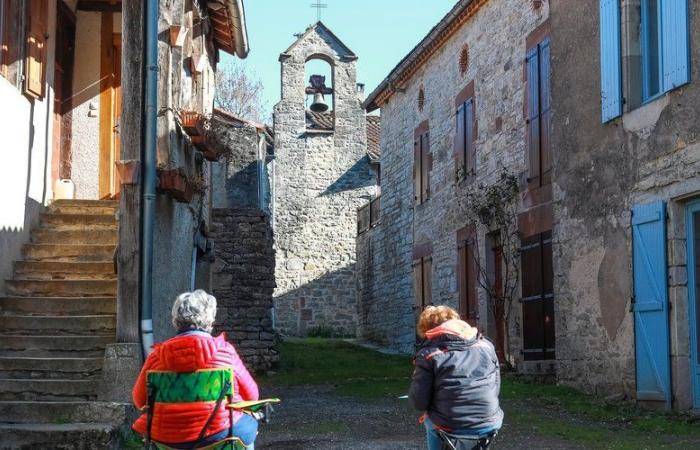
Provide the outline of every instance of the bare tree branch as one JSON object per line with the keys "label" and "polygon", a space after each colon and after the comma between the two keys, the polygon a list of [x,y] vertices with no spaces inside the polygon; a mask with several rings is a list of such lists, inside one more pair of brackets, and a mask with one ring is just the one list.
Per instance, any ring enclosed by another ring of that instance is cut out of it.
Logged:
{"label": "bare tree branch", "polygon": [[266,120],[265,113],[265,107],[262,98],[264,88],[261,81],[248,73],[244,65],[236,64],[220,65],[216,77],[216,91],[215,104],[217,107],[232,113],[242,118],[262,123]]}

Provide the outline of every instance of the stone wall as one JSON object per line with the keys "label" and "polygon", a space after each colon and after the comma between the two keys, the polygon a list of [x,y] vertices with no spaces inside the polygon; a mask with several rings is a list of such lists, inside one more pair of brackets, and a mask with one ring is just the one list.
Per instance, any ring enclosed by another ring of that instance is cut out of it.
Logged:
{"label": "stone wall", "polygon": [[[668,270],[674,407],[688,410],[690,400],[688,295],[685,241],[685,202],[700,195],[700,119],[700,47],[691,45],[691,84],[671,92],[606,124],[601,123],[599,26],[598,15],[589,13],[599,7],[597,1],[552,0],[554,126],[553,143],[555,159],[555,227],[554,240],[555,292],[557,297],[558,381],[601,395],[635,396],[634,319],[629,308],[633,293],[632,269],[631,208],[638,204],[664,199],[668,206]],[[690,43],[700,42],[700,0],[690,0]]]}
{"label": "stone wall", "polygon": [[270,223],[266,215],[258,209],[214,209],[213,214],[213,225],[210,236],[214,244],[214,261],[212,270],[213,294],[218,299],[217,332],[225,331],[248,367],[256,371],[268,370],[277,359],[277,354],[273,348],[274,336],[272,311],[275,282],[274,277],[274,266],[275,262]]}
{"label": "stone wall", "polygon": [[[320,23],[309,29],[282,57],[282,98],[274,111],[275,159],[273,198],[277,288],[275,292],[276,329],[285,334],[302,335],[315,330],[341,335],[355,335],[357,322],[355,283],[355,240],[357,225],[356,210],[376,192],[376,181],[366,155],[366,121],[356,89],[356,57]],[[316,54],[333,63],[335,130],[320,132],[307,132],[305,118],[305,62]]]}
{"label": "stone wall", "polygon": [[[404,92],[396,92],[382,108],[381,151],[381,225],[358,238],[358,260],[372,267],[358,267],[361,277],[358,281],[361,317],[361,334],[366,338],[382,342],[401,351],[411,351],[415,342],[415,322],[412,253],[414,245],[430,243],[432,247],[432,303],[458,306],[457,265],[457,231],[468,225],[462,200],[469,185],[468,181],[456,182],[454,151],[456,97],[469,83],[474,82],[477,128],[476,151],[477,157],[475,183],[489,184],[495,181],[504,167],[523,180],[527,178],[526,122],[524,116],[526,39],[548,18],[548,2],[538,9],[520,0],[492,0],[483,5],[406,83]],[[430,177],[430,200],[414,207],[413,169],[414,131],[425,120],[429,121],[432,170]],[[515,363],[525,370],[519,350],[521,333],[519,303],[513,306],[511,332]],[[488,327],[486,293],[479,291],[480,329],[492,337],[496,333]],[[464,74],[459,70],[460,52],[468,44],[469,63]],[[478,229],[478,250],[485,258],[485,235],[488,230]],[[426,102],[421,112],[417,101],[422,86]],[[520,211],[526,210],[524,201]]]}

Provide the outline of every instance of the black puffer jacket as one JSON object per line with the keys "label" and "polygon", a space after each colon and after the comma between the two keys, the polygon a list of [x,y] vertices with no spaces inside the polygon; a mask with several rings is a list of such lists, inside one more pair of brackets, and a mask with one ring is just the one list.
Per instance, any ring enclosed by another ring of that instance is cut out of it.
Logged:
{"label": "black puffer jacket", "polygon": [[417,410],[426,412],[433,423],[448,430],[470,429],[479,430],[501,426],[503,415],[498,398],[500,391],[500,372],[498,360],[493,345],[486,339],[480,335],[470,339],[450,334],[443,334],[426,341],[415,356],[415,369],[410,390],[410,398],[413,405]]}

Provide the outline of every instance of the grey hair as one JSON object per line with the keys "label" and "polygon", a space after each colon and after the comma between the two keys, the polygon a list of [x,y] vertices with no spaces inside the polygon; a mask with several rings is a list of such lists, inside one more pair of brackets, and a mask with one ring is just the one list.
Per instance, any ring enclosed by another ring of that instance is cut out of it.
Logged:
{"label": "grey hair", "polygon": [[194,290],[196,291],[182,293],[176,299],[172,308],[172,322],[175,328],[179,330],[194,329],[201,329],[207,331],[212,331],[215,320],[217,309],[217,302],[215,297],[202,290]]}

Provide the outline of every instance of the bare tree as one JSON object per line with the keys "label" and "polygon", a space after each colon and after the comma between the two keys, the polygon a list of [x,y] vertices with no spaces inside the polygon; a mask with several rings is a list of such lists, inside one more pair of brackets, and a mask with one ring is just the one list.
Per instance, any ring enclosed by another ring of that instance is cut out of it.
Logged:
{"label": "bare tree", "polygon": [[242,118],[262,123],[265,119],[265,107],[262,98],[264,88],[262,82],[249,73],[244,65],[236,64],[220,65],[216,75],[216,90],[215,105],[219,108],[232,113]]}
{"label": "bare tree", "polygon": [[510,333],[510,322],[513,305],[520,281],[520,236],[517,220],[517,203],[519,191],[517,177],[504,168],[496,182],[488,185],[479,184],[471,187],[465,197],[464,210],[470,222],[480,224],[498,240],[493,245],[500,249],[500,261],[494,261],[501,264],[502,280],[494,280],[487,264],[483,263],[478,247],[471,253],[478,271],[477,281],[486,293],[490,311],[494,316],[496,327],[496,345],[499,356],[508,367],[512,367]]}

